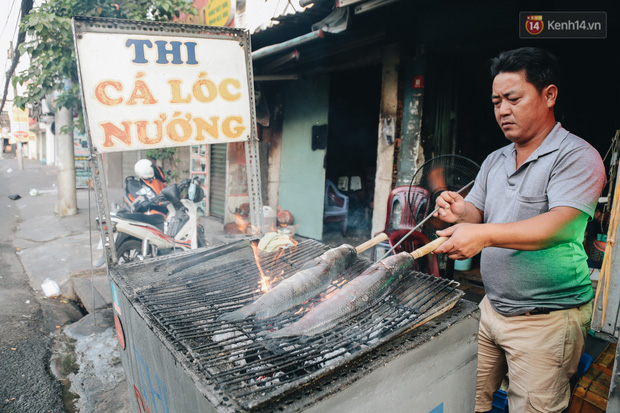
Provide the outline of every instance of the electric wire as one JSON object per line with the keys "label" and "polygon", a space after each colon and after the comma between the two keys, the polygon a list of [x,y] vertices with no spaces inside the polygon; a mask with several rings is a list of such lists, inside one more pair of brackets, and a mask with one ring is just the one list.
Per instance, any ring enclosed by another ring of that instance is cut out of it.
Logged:
{"label": "electric wire", "polygon": [[[10,38],[13,39],[17,36],[19,27],[21,22],[21,12],[20,15],[17,20],[13,33],[13,36]],[[15,51],[13,51],[14,54],[17,49],[18,45],[15,46]]]}
{"label": "electric wire", "polygon": [[[11,40],[16,38],[17,34],[19,33],[19,29],[22,17],[23,17],[21,11],[20,12],[17,18],[14,30],[13,29],[13,34],[11,38]],[[14,55],[17,50],[19,43],[16,42],[14,51],[13,49],[12,51],[12,55]]]}
{"label": "electric wire", "polygon": [[275,18],[278,12],[279,7],[280,3],[280,0],[278,0],[278,1],[275,8],[274,9],[272,16],[270,20],[271,21]]}
{"label": "electric wire", "polygon": [[611,152],[615,145],[615,142],[612,138],[612,141],[606,153],[602,159],[604,163],[607,159],[607,158]]}
{"label": "electric wire", "polygon": [[[13,8],[17,0],[13,0],[11,6],[7,15],[7,19],[6,20],[1,33],[0,34],[0,39],[4,34],[5,30],[8,26],[9,19],[10,19]],[[19,23],[19,18],[18,21]]]}
{"label": "electric wire", "polygon": [[[9,25],[9,21],[14,6],[17,0],[13,0],[10,8],[4,25],[1,33],[0,34],[0,39],[4,34],[6,29]],[[2,84],[6,79],[7,66],[10,61],[8,58],[5,61],[4,69],[2,75]],[[16,32],[20,22],[22,16],[18,16],[15,27],[13,31],[13,35],[10,39],[11,41],[15,38]],[[11,56],[14,52],[14,50],[11,50],[9,56]]]}
{"label": "electric wire", "polygon": [[[602,301],[601,306],[602,306],[600,328],[602,328],[605,323],[612,268],[612,258],[619,217],[620,201],[619,197],[620,185],[620,181],[617,180],[610,184],[610,192],[613,185],[614,187],[613,201],[608,198],[607,206],[614,205],[611,209],[607,241],[599,276],[599,280],[594,301],[594,309],[599,308],[599,301]],[[620,134],[620,131],[617,131],[614,140],[617,141]]]}
{"label": "electric wire", "polygon": [[[32,8],[33,0],[22,0],[20,12],[20,17],[28,14]],[[6,101],[9,88],[9,84],[10,76],[4,80],[4,89],[1,102],[0,103],[0,110],[2,110]],[[18,55],[11,58],[11,65],[10,70],[6,72],[11,76],[17,66],[19,60]],[[19,45],[24,41],[25,41],[26,33],[27,32],[23,31],[19,32],[15,46],[15,50],[18,50]],[[19,27],[19,25],[16,26]]]}
{"label": "electric wire", "polygon": [[299,12],[295,7],[293,3],[292,4],[291,0],[288,0],[288,4],[291,5],[291,6],[293,9],[295,13],[298,13]]}

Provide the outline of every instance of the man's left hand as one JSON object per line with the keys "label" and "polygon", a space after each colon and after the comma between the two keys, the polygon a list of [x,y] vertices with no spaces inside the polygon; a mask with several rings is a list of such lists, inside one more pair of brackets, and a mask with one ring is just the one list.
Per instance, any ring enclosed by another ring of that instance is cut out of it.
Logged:
{"label": "man's left hand", "polygon": [[434,251],[434,253],[442,253],[447,254],[450,259],[458,259],[460,260],[473,257],[480,252],[483,248],[487,246],[485,242],[486,235],[482,224],[477,224],[461,223],[436,232],[440,236],[447,236],[451,238],[445,242]]}

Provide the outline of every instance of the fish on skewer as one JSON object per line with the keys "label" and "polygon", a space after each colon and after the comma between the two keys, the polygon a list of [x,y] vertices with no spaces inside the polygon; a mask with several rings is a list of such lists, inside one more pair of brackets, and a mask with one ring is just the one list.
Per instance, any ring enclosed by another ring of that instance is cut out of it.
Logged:
{"label": "fish on skewer", "polygon": [[411,253],[405,252],[390,256],[372,265],[361,274],[349,282],[339,290],[332,294],[297,321],[267,335],[272,338],[303,335],[312,336],[323,332],[334,326],[345,318],[361,311],[388,293],[401,277],[412,269],[416,259],[434,250],[445,241],[448,237],[442,237]]}
{"label": "fish on skewer", "polygon": [[222,315],[220,319],[224,321],[238,321],[254,314],[259,320],[275,316],[316,296],[327,289],[335,277],[343,272],[346,268],[352,264],[357,254],[356,249],[352,246],[345,244],[332,249],[305,264],[300,271],[287,278],[252,303],[234,311]]}

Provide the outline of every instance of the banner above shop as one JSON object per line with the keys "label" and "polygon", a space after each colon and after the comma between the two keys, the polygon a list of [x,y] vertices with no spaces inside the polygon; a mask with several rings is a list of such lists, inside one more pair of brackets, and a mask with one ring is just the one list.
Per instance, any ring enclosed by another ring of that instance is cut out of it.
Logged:
{"label": "banner above shop", "polygon": [[74,35],[85,115],[93,147],[99,153],[179,146],[247,141],[253,133],[255,116],[249,40],[249,34],[243,29],[110,19],[98,19],[75,17],[74,22]]}
{"label": "banner above shop", "polygon": [[211,26],[223,26],[234,27],[234,17],[236,9],[236,0],[194,0],[192,3],[198,13],[194,15],[182,13],[177,17],[172,20],[176,23],[197,24]]}
{"label": "banner above shop", "polygon": [[16,106],[12,106],[11,110],[9,112],[11,132],[10,138],[10,142],[13,143],[19,142],[26,143],[28,142],[29,131],[28,114],[28,110],[24,109],[21,109]]}

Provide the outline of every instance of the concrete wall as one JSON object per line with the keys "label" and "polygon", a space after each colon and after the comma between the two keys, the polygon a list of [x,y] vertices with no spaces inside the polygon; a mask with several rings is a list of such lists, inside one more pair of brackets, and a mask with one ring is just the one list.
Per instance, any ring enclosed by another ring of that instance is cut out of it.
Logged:
{"label": "concrete wall", "polygon": [[423,162],[423,151],[421,145],[421,134],[423,111],[423,99],[424,89],[421,87],[414,88],[414,82],[415,76],[423,75],[424,61],[421,59],[413,59],[407,63],[407,67],[404,82],[404,98],[401,133],[401,143],[398,162],[398,171],[397,175],[396,186],[408,186],[416,171]]}
{"label": "concrete wall", "polygon": [[182,412],[215,413],[215,409],[205,402],[204,397],[199,390],[200,380],[192,381],[187,371],[177,361],[134,308],[123,294],[117,285],[113,282],[112,289],[114,302],[115,314],[118,318],[117,337],[123,337],[125,347],[119,344],[122,365],[125,372],[129,399],[133,413],[153,412]]}
{"label": "concrete wall", "polygon": [[372,234],[383,231],[387,212],[387,200],[391,191],[394,160],[394,144],[389,144],[383,136],[384,133],[382,125],[388,123],[395,125],[397,121],[398,99],[399,47],[396,45],[385,48],[383,56],[383,66],[379,132],[377,156],[377,166],[375,182],[374,207],[372,222]]}
{"label": "concrete wall", "polygon": [[[283,105],[281,100],[282,96],[280,93],[273,93],[273,113],[271,117],[269,127],[264,128],[261,138],[261,143],[268,145],[268,156],[267,163],[262,163],[261,168],[267,168],[267,179],[261,182],[265,191],[265,195],[263,199],[264,204],[276,210],[279,204],[279,198],[278,196],[280,181],[281,157],[282,153],[282,111]],[[290,83],[283,83],[284,90]]]}
{"label": "concrete wall", "polygon": [[321,76],[290,83],[285,92],[283,114],[279,204],[282,208],[290,211],[294,216],[298,234],[320,240],[322,236],[322,230],[325,174],[324,161],[326,150],[312,150],[311,143],[311,134],[312,126],[326,124],[328,119],[329,77]]}
{"label": "concrete wall", "polygon": [[245,142],[228,143],[227,164],[227,188],[225,212],[224,223],[232,223],[236,222],[234,215],[237,210],[244,204],[250,202],[249,195],[245,148]]}
{"label": "concrete wall", "polygon": [[311,407],[304,413],[343,412],[370,413],[380,412],[399,413],[461,413],[474,411],[477,363],[477,333],[479,321],[479,311],[463,318],[418,347],[399,355],[340,391]]}
{"label": "concrete wall", "polygon": [[[106,183],[108,188],[123,189],[124,181],[123,170],[122,166],[123,156],[123,152],[112,152],[104,155],[104,159],[103,163],[105,168],[106,175]],[[122,200],[111,200],[116,202],[120,202]]]}

